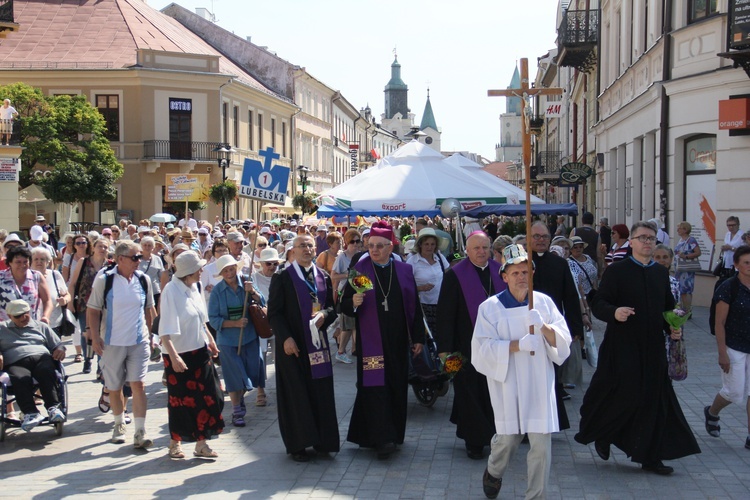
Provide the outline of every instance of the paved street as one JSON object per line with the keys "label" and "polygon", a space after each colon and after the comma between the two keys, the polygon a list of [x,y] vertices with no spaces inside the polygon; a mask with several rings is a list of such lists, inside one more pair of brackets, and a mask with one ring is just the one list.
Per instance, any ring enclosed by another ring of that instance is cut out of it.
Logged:
{"label": "paved street", "polygon": [[[126,445],[109,444],[113,424],[111,414],[102,415],[96,407],[100,387],[69,358],[66,366],[69,372],[70,412],[63,436],[57,439],[51,427],[38,428],[28,434],[13,428],[0,446],[0,490],[4,498],[59,498],[86,495],[98,496],[184,498],[221,494],[223,498],[483,498],[481,479],[486,462],[469,460],[448,419],[453,393],[439,399],[433,408],[420,407],[411,392],[406,442],[389,461],[378,461],[372,452],[344,442],[341,452],[334,456],[319,457],[306,464],[295,463],[285,454],[276,420],[273,365],[269,366],[269,407],[253,407],[254,393],[247,395],[249,416],[247,428],[228,428],[212,445],[221,456],[215,461],[192,459],[177,461],[167,459],[166,390],[161,384],[159,364],[151,364],[148,380],[149,407],[147,428],[156,445],[149,451],[133,450],[130,439]],[[709,403],[720,386],[714,339],[707,332],[707,308],[698,308],[686,328],[687,349],[690,363],[688,380],[674,384],[682,406],[703,450],[701,454],[668,463],[676,470],[669,478],[645,473],[614,448],[609,462],[600,461],[593,449],[572,440],[578,425],[577,412],[584,392],[580,389],[572,390],[572,400],[566,403],[573,428],[553,436],[553,463],[550,481],[550,498],[640,498],[750,498],[750,450],[743,449],[746,423],[744,407],[731,406],[722,412],[722,438],[709,438],[703,427],[703,407]],[[355,366],[338,363],[334,368],[340,435],[345,438],[354,399]],[[526,445],[522,445],[502,484],[501,498],[522,497],[526,486],[525,461]],[[230,420],[231,407],[227,401],[224,418]],[[593,372],[584,361],[586,381]],[[597,325],[597,336],[600,341],[603,324]]]}

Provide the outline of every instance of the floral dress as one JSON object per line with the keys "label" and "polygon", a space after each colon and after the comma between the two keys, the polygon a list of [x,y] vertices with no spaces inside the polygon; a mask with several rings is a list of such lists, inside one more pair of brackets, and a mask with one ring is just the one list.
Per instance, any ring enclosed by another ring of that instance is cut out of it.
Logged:
{"label": "floral dress", "polygon": [[[679,283],[680,295],[688,295],[693,293],[695,280],[695,272],[677,271],[675,277]],[[698,242],[694,237],[690,236],[685,240],[680,240],[676,245],[674,250],[675,254],[675,262],[680,255],[687,253],[693,253],[698,246]]]}
{"label": "floral dress", "polygon": [[32,319],[39,320],[42,312],[41,303],[38,292],[41,275],[39,272],[28,269],[26,272],[26,277],[22,285],[18,287],[13,277],[10,269],[0,271],[0,320],[7,321],[9,318],[5,310],[10,301],[21,299],[25,300],[30,306]]}

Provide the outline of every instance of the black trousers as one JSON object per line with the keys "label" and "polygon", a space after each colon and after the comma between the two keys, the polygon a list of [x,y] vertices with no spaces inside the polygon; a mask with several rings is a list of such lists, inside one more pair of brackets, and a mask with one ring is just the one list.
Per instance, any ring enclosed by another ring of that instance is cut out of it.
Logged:
{"label": "black trousers", "polygon": [[56,406],[60,403],[56,389],[56,373],[57,364],[50,354],[40,354],[25,357],[5,367],[5,371],[8,373],[19,407],[24,414],[38,413],[34,399],[33,378],[37,380],[46,408]]}

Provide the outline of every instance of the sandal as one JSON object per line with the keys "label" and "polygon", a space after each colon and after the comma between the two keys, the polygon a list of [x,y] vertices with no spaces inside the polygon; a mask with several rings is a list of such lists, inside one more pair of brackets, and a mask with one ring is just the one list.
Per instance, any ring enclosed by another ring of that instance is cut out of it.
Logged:
{"label": "sandal", "polygon": [[98,407],[101,412],[105,413],[109,412],[110,408],[109,393],[105,392],[105,388],[103,386],[101,395],[98,402]]}
{"label": "sandal", "polygon": [[74,359],[74,363],[81,363],[83,360],[82,355],[80,354],[76,354]]}
{"label": "sandal", "polygon": [[262,407],[268,406],[267,405],[267,398],[265,393],[261,394],[258,394],[256,398],[255,406]]}
{"label": "sandal", "polygon": [[202,447],[196,447],[193,454],[195,457],[210,458],[216,458],[219,456],[217,452],[213,450],[205,443]]}
{"label": "sandal", "polygon": [[706,406],[704,409],[705,427],[708,434],[713,437],[719,437],[721,428],[719,424],[720,419],[719,416],[715,417],[709,413],[710,406]]}
{"label": "sandal", "polygon": [[170,458],[179,459],[185,458],[185,455],[181,447],[181,442],[176,442],[173,444],[169,444],[168,455]]}

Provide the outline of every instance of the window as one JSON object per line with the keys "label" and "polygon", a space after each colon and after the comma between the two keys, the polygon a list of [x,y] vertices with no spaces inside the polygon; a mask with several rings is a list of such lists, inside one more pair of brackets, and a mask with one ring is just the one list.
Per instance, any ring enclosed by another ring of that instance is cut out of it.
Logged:
{"label": "window", "polygon": [[287,152],[286,131],[286,122],[282,122],[282,133],[281,131],[282,137],[282,157],[287,157]]}
{"label": "window", "polygon": [[119,185],[116,185],[115,196],[113,200],[99,202],[99,214],[100,212],[99,221],[103,224],[107,224],[111,225],[116,223],[116,215],[118,208],[118,199],[120,192]]}
{"label": "window", "polygon": [[255,130],[253,118],[253,111],[249,110],[248,113],[248,149],[253,151],[254,139],[254,130]]}
{"label": "window", "polygon": [[718,13],[717,0],[689,0],[688,11],[688,23],[699,21]]}
{"label": "window", "polygon": [[264,149],[263,136],[263,115],[259,113],[258,116],[258,149],[259,151]]}
{"label": "window", "polygon": [[233,110],[233,143],[234,147],[239,147],[239,107],[234,105]]}
{"label": "window", "polygon": [[169,135],[170,159],[191,159],[192,155],[191,132],[192,104],[192,99],[173,98],[169,98]]}
{"label": "window", "polygon": [[276,147],[276,120],[273,118],[271,118],[271,124],[270,122],[271,128],[271,146],[275,151]]}
{"label": "window", "polygon": [[119,95],[96,95],[96,104],[97,108],[102,115],[104,119],[107,132],[106,133],[107,139],[111,141],[120,141],[119,122]]}
{"label": "window", "polygon": [[222,142],[224,143],[228,143],[228,103],[224,102],[222,105],[222,125],[223,129]]}

